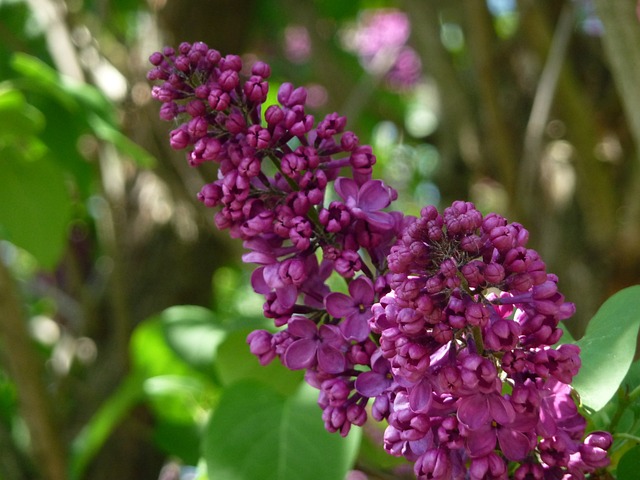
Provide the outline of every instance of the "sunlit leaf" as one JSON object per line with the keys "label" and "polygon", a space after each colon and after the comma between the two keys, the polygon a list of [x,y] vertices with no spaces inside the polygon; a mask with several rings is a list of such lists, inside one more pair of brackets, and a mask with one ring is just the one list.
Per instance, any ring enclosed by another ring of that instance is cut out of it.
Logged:
{"label": "sunlit leaf", "polygon": [[200,306],[185,305],[171,307],[163,311],[159,317],[162,322],[164,335],[168,344],[176,354],[191,366],[212,373],[213,364],[219,347],[228,333],[220,325],[212,311]]}
{"label": "sunlit leaf", "polygon": [[352,467],[360,439],[360,431],[355,427],[347,438],[329,433],[324,429],[320,410],[316,403],[317,391],[305,385],[292,397],[282,396],[267,386],[256,382],[241,382],[226,390],[207,428],[204,446],[204,453],[210,477],[219,480],[330,480],[343,479]]}
{"label": "sunlit leaf", "polygon": [[640,284],[617,292],[604,303],[590,322],[583,338],[576,342],[581,349],[582,368],[574,380],[573,385],[579,393],[584,404],[595,411],[600,410],[613,396],[626,376],[635,355],[637,336],[640,325]]}
{"label": "sunlit leaf", "polygon": [[12,88],[7,83],[4,87],[0,86],[0,138],[5,137],[9,135],[20,138],[24,138],[41,130],[45,123],[44,115],[36,108],[32,105],[28,104],[23,94],[17,90]]}
{"label": "sunlit leaf", "polygon": [[156,316],[144,321],[136,327],[131,337],[130,348],[133,369],[144,379],[165,375],[171,375],[188,376],[197,372],[193,369],[168,346],[165,338],[163,321]]}

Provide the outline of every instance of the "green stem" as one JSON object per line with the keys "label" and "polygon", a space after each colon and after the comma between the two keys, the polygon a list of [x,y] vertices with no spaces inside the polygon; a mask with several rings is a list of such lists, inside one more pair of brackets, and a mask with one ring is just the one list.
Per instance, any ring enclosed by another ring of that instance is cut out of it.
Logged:
{"label": "green stem", "polygon": [[613,433],[614,438],[619,439],[624,439],[633,441],[639,444],[640,444],[640,437],[636,436],[626,433],[615,433],[614,435]]}

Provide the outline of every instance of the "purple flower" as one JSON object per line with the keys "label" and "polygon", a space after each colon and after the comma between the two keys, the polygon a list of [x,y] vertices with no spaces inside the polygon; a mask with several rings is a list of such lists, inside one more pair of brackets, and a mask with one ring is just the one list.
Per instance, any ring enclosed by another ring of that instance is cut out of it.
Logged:
{"label": "purple flower", "polygon": [[341,177],[335,180],[335,190],[344,201],[351,214],[356,218],[364,220],[382,230],[388,230],[393,228],[395,223],[392,215],[386,212],[381,212],[380,210],[389,206],[392,200],[396,198],[397,194],[394,190],[384,185],[383,181],[377,180],[369,180],[360,186],[351,178]]}
{"label": "purple flower", "polygon": [[500,424],[510,424],[516,420],[515,412],[511,403],[497,392],[493,392],[488,394],[478,393],[462,397],[459,401],[457,416],[459,421],[471,430],[477,430],[490,424],[494,421]]}
{"label": "purple flower", "polygon": [[270,363],[275,358],[276,354],[275,348],[273,348],[272,341],[273,335],[265,330],[255,330],[248,335],[247,342],[250,346],[250,352],[255,355],[258,356],[260,364],[264,366]]}
{"label": "purple flower", "polygon": [[341,350],[344,341],[338,328],[332,325],[321,325],[319,329],[314,322],[304,317],[294,316],[288,323],[287,329],[292,336],[296,338],[286,350],[283,356],[283,362],[287,368],[294,370],[312,368],[316,367],[323,372],[334,374],[343,372],[345,368],[345,358]]}
{"label": "purple flower", "polygon": [[393,381],[390,372],[390,366],[388,360],[382,356],[379,350],[372,355],[371,362],[371,371],[363,372],[359,374],[355,381],[355,387],[358,393],[366,397],[376,397],[380,395],[392,385]]}
{"label": "purple flower", "polygon": [[326,311],[335,318],[344,318],[340,325],[340,329],[346,340],[354,340],[358,342],[364,341],[368,337],[370,333],[368,322],[372,318],[371,307],[374,301],[375,294],[373,284],[370,279],[364,276],[360,276],[349,283],[349,296],[339,292],[330,293],[325,299]]}

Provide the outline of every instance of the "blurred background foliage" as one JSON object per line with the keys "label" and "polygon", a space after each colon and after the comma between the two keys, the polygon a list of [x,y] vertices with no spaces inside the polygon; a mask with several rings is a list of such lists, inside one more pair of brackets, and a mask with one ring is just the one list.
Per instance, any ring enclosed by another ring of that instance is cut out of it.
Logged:
{"label": "blurred background foliage", "polygon": [[[248,269],[239,265],[241,246],[215,230],[211,213],[195,201],[195,193],[214,172],[193,169],[167,145],[170,126],[160,121],[145,77],[148,56],[166,44],[201,40],[224,53],[240,53],[248,60],[259,57],[273,65],[272,93],[283,80],[309,88],[309,108],[316,117],[335,111],[348,116],[350,127],[379,157],[375,173],[401,192],[395,207],[413,215],[427,202],[443,206],[458,198],[473,201],[484,212],[497,211],[530,230],[530,245],[541,253],[579,313],[566,326],[579,339],[595,310],[612,293],[640,281],[640,76],[639,23],[633,1],[579,0],[495,0],[464,2],[437,0],[313,0],[0,0],[0,444],[0,479],[154,479],[205,478],[208,465],[211,478],[237,478],[224,473],[227,462],[244,462],[257,475],[272,457],[231,458],[221,446],[235,414],[241,415],[248,392],[257,392],[269,417],[249,416],[252,424],[239,426],[240,441],[249,444],[257,428],[275,418],[296,418],[310,433],[320,422],[315,400],[300,389],[300,376],[273,365],[263,369],[248,353],[244,338],[252,328],[265,327],[260,302],[248,286]],[[319,474],[328,462],[308,457],[317,478],[338,478],[355,465],[372,479],[403,478],[407,466],[380,452],[381,431],[373,427],[348,444],[331,435],[300,454],[332,455],[337,466]]]}

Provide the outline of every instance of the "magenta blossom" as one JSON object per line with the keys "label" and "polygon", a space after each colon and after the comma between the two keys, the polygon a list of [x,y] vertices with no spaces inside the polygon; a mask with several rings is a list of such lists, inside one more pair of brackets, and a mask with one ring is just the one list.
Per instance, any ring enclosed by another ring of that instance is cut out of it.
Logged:
{"label": "magenta blossom", "polygon": [[359,219],[364,220],[374,226],[383,230],[388,230],[393,228],[395,223],[391,213],[379,211],[390,205],[391,202],[397,198],[397,192],[379,180],[369,180],[360,186],[351,178],[341,177],[335,180],[335,190],[344,201],[347,207],[353,216]]}
{"label": "magenta blossom", "polygon": [[314,322],[302,316],[293,316],[288,323],[288,331],[293,337],[297,337],[285,351],[283,357],[283,364],[292,370],[307,369],[315,367],[324,372],[332,374],[341,373],[345,368],[345,358],[341,350],[344,341],[338,328],[332,325],[321,325],[319,329]]}
{"label": "magenta blossom", "polygon": [[325,297],[325,303],[327,312],[335,318],[344,318],[345,320],[340,325],[340,329],[346,340],[364,341],[369,336],[370,332],[368,322],[372,318],[371,307],[374,301],[375,294],[373,284],[370,279],[364,276],[361,276],[351,281],[348,288],[350,296],[337,292],[331,293]]}

